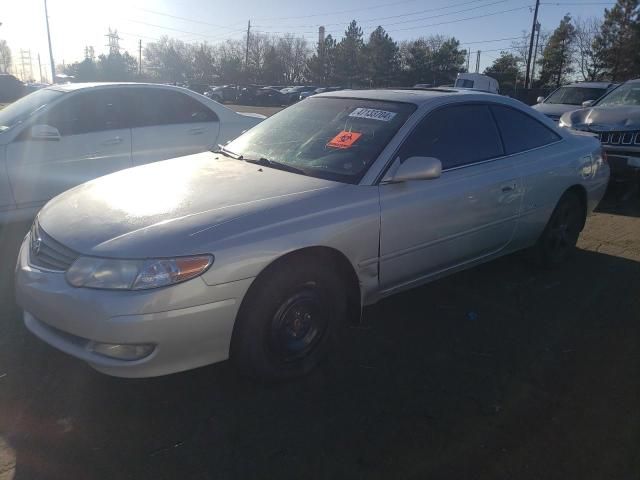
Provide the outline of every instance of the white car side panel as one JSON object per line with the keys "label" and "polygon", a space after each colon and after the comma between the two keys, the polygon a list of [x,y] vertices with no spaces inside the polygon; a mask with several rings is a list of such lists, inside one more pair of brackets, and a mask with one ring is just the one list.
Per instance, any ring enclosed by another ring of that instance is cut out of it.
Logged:
{"label": "white car side panel", "polygon": [[62,192],[87,181],[131,166],[131,129],[122,129],[67,136],[62,136],[60,140],[44,141],[15,141],[7,145],[6,157],[8,174],[14,194],[16,206],[19,207],[42,203]]}
{"label": "white car side panel", "polygon": [[217,144],[220,127],[220,122],[202,122],[198,123],[178,124],[132,128],[132,162],[135,166],[172,158],[203,152],[209,150]]}

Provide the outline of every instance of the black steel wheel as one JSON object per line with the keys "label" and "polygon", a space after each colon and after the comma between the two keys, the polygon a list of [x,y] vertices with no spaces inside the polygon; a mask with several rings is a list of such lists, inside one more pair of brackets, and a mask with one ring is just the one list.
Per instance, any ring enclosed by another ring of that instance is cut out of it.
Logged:
{"label": "black steel wheel", "polygon": [[271,381],[282,380],[304,375],[318,365],[326,355],[340,325],[346,324],[346,296],[342,280],[326,260],[302,256],[289,261],[285,261],[270,268],[255,281],[243,301],[233,332],[230,355],[233,362],[243,373],[255,378]]}
{"label": "black steel wheel", "polygon": [[560,199],[535,247],[537,258],[542,265],[552,267],[560,264],[567,260],[573,253],[580,233],[583,227],[585,213],[583,204],[577,194],[571,191],[565,193]]}

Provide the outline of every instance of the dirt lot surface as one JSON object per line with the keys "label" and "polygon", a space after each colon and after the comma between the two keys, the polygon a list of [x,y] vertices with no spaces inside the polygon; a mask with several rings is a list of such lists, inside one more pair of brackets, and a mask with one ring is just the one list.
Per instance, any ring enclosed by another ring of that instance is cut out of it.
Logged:
{"label": "dirt lot surface", "polygon": [[640,477],[640,200],[634,195],[621,200],[611,195],[588,223],[575,258],[562,269],[541,272],[517,254],[394,297],[367,309],[363,324],[350,330],[342,346],[316,371],[304,379],[277,386],[262,386],[238,377],[228,362],[162,378],[127,380],[108,377],[40,342],[25,330],[13,298],[12,269],[18,244],[26,224],[0,233],[0,480],[51,479],[485,479],[607,479],[632,480]]}

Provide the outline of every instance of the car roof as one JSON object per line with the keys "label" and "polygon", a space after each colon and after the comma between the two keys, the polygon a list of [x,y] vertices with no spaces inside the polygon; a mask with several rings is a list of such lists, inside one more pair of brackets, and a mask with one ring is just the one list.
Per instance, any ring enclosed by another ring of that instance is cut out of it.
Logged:
{"label": "car roof", "polygon": [[313,97],[320,98],[326,97],[337,98],[353,98],[370,100],[391,101],[421,105],[435,99],[449,96],[472,95],[486,95],[487,97],[496,98],[495,94],[483,92],[479,90],[454,88],[426,88],[422,89],[418,88],[408,89],[381,89],[359,90],[343,90],[321,93]]}
{"label": "car roof", "polygon": [[59,84],[53,85],[47,88],[65,92],[88,89],[97,88],[108,86],[147,86],[163,88],[179,88],[184,89],[184,88],[171,85],[152,83],[130,82],[93,82],[89,83],[75,83]]}
{"label": "car roof", "polygon": [[577,82],[575,83],[564,86],[569,87],[575,87],[596,88],[607,88],[612,85],[615,85],[611,82]]}

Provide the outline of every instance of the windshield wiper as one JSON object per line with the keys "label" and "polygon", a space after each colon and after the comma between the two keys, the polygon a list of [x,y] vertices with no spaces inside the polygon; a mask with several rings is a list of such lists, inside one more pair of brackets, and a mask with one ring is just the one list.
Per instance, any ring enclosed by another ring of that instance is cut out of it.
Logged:
{"label": "windshield wiper", "polygon": [[218,146],[218,150],[214,151],[214,153],[220,153],[230,158],[239,160],[243,160],[243,155],[235,153],[225,148],[223,145],[219,144]]}
{"label": "windshield wiper", "polygon": [[265,166],[273,168],[300,174],[306,175],[306,173],[303,169],[296,167],[292,166],[288,164],[268,159],[264,157],[257,159],[243,159],[247,162]]}

